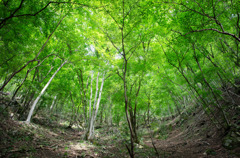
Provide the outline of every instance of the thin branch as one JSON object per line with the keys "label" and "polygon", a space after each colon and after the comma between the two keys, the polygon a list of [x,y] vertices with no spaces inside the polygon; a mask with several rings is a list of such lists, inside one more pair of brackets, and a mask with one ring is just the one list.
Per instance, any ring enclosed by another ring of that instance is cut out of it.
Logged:
{"label": "thin branch", "polygon": [[108,75],[108,76],[103,79],[106,80],[113,75],[111,74]]}
{"label": "thin branch", "polygon": [[125,14],[124,19],[126,19],[126,18],[130,13],[132,9],[139,1],[139,0],[133,4],[130,8],[126,15]]}
{"label": "thin branch", "polygon": [[15,72],[14,71],[6,81],[5,79],[5,83],[4,81],[3,85],[1,85],[0,90],[1,92],[4,88],[15,75],[21,71],[31,63],[37,60],[38,57],[43,50],[53,34],[56,30],[60,24],[62,20],[63,20],[66,15],[59,21],[59,23],[57,25],[48,37],[48,38],[41,48],[38,53],[35,57],[35,58],[29,61],[23,66]]}
{"label": "thin branch", "polygon": [[114,43],[111,38],[108,34],[108,33],[104,31],[101,27],[99,27],[100,29],[108,38],[117,51],[121,54],[120,50],[119,49]]}
{"label": "thin branch", "polygon": [[38,53],[34,59],[36,59],[40,54],[45,47],[48,42],[53,34],[56,30],[60,24],[66,16],[65,14],[60,21],[59,21],[57,25],[48,37],[48,38],[41,48]]}
{"label": "thin branch", "polygon": [[193,9],[190,8],[182,3],[177,3],[175,4],[181,5],[188,9],[189,10],[199,14],[203,16],[205,16],[214,21],[215,21],[215,19],[209,15],[204,12],[202,13]]}
{"label": "thin branch", "polygon": [[42,83],[50,73],[54,67],[54,66],[51,65],[51,67],[47,73],[42,79],[42,80],[38,82],[41,83]]}
{"label": "thin branch", "polygon": [[14,55],[8,59],[1,64],[0,67],[4,65],[5,64],[9,65],[8,64],[8,61],[12,60],[16,55]]}
{"label": "thin branch", "polygon": [[110,15],[110,16],[118,26],[120,28],[121,28],[119,24],[116,19],[112,16],[108,10],[107,11],[105,7],[103,7],[107,14]]}
{"label": "thin branch", "polygon": [[31,16],[35,16],[37,15],[43,11],[51,4],[71,4],[80,5],[84,7],[94,8],[97,9],[95,8],[99,8],[101,7],[97,7],[84,4],[75,2],[59,2],[51,1],[46,4],[43,8],[36,12],[32,14],[28,13],[28,14],[15,15],[15,14],[22,6],[24,0],[22,0],[21,3],[17,9],[8,17],[3,19],[0,23],[0,30],[8,20],[12,18],[19,17]]}
{"label": "thin branch", "polygon": [[12,99],[13,101],[18,91],[21,87],[27,78],[29,73],[36,68],[40,66],[41,66],[42,63],[49,57],[53,55],[54,55],[56,54],[51,54],[43,58],[43,60],[36,65],[36,66],[31,69],[27,70],[26,76],[25,77],[22,82],[18,87],[14,93],[12,97]]}
{"label": "thin branch", "polygon": [[[191,33],[196,32],[210,31],[214,31],[219,33],[222,34],[226,35],[231,36],[235,39],[240,42],[240,37],[238,37],[234,34],[229,33],[224,31],[220,31],[216,29],[212,28],[205,28],[207,29],[194,30],[187,33],[182,36],[185,36]],[[179,31],[178,33],[180,33],[182,35]]]}
{"label": "thin branch", "polygon": [[123,38],[125,39],[132,31],[137,25],[141,20],[137,21],[131,29]]}
{"label": "thin branch", "polygon": [[[224,32],[225,32],[223,27],[221,23],[215,18],[217,18],[215,14],[215,10],[214,12],[215,9],[215,6],[213,7],[214,11],[213,9],[214,13],[214,17],[213,17],[208,14],[207,14],[203,11],[203,13],[200,12],[196,10],[190,8],[182,3],[181,4],[177,3],[175,3],[181,5],[190,10],[191,11],[192,11],[201,15],[207,17],[212,20],[216,22],[217,25],[219,25],[223,33]],[[221,12],[218,16],[222,14]],[[199,6],[202,10],[203,10],[203,9]]]}
{"label": "thin branch", "polygon": [[239,37],[240,39],[240,26],[239,22],[240,18],[240,14],[239,16],[240,13],[237,13],[237,18],[238,16],[237,23],[237,27],[239,30],[238,29]]}
{"label": "thin branch", "polygon": [[141,43],[140,41],[139,43],[134,46],[135,47],[133,47],[129,49],[131,50],[127,51],[126,55],[127,54],[133,49],[134,49],[130,55],[127,59],[127,62],[133,54],[137,48]]}
{"label": "thin branch", "polygon": [[233,54],[237,56],[238,54],[239,53],[235,52],[233,48],[227,43],[225,39],[223,41],[228,48],[230,49]]}
{"label": "thin branch", "polygon": [[205,15],[205,13],[204,10],[199,3],[195,0],[194,1],[202,11]]}
{"label": "thin branch", "polygon": [[16,15],[12,17],[16,17],[29,16],[35,16],[40,13],[44,10],[51,4],[74,4],[83,6],[88,7],[89,7],[91,6],[87,5],[75,2],[57,2],[51,1],[48,3],[41,9],[35,13],[33,14],[28,14]]}
{"label": "thin branch", "polygon": [[181,62],[181,64],[184,59],[190,48],[188,48],[184,54],[183,53],[182,58],[180,62]]}
{"label": "thin branch", "polygon": [[118,70],[117,69],[117,74],[123,81],[124,79],[123,78],[120,74]]}
{"label": "thin branch", "polygon": [[213,5],[213,0],[212,1],[212,6],[214,18],[216,19],[215,8],[216,5]]}
{"label": "thin branch", "polygon": [[20,10],[24,1],[25,0],[21,0],[21,2],[17,9],[15,9],[15,11],[8,17],[3,19],[0,23],[0,29],[3,27],[5,22],[10,19],[13,18],[15,13],[19,10]]}

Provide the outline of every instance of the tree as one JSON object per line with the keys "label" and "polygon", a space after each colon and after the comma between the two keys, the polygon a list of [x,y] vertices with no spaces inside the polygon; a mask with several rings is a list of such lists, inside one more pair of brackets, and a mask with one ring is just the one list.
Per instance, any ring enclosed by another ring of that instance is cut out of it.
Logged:
{"label": "tree", "polygon": [[[98,90],[98,85],[99,71],[98,74],[96,81],[96,90],[94,102],[93,107],[91,112],[91,104],[90,102],[89,113],[89,125],[90,123],[89,127],[88,132],[89,130],[88,139],[89,140],[93,139],[94,135],[94,126],[96,119],[100,103],[101,99],[102,92],[105,78],[104,79],[105,75],[105,72],[103,75],[102,81],[99,93]],[[91,103],[91,100],[90,101]]]}
{"label": "tree", "polygon": [[64,61],[61,65],[55,72],[47,83],[44,87],[39,95],[35,100],[36,101],[34,101],[29,113],[27,118],[26,123],[30,123],[31,118],[34,110],[39,100],[46,90],[55,76],[60,70],[67,62],[68,61]]}
{"label": "tree", "polygon": [[[206,114],[218,128],[223,128],[227,131],[231,126],[231,117],[228,113],[229,109],[238,107],[238,86],[240,61],[239,48],[240,27],[239,1],[221,1],[217,0],[207,1],[194,0],[190,2],[181,0],[173,1],[134,0],[130,1],[122,0],[111,1],[107,0],[97,1],[93,0],[85,2],[81,0],[63,1],[27,1],[23,0],[13,1],[4,0],[0,2],[0,74],[1,94],[11,94],[12,101],[6,108],[13,109],[14,113],[19,115],[20,120],[24,119],[28,113],[27,123],[35,112],[43,110],[46,114],[50,111],[69,121],[69,127],[76,125],[83,127],[85,134],[85,138],[90,140],[94,139],[94,131],[97,124],[107,122],[113,125],[127,125],[122,131],[126,136],[126,146],[130,157],[135,157],[135,146],[139,141],[140,134],[138,128],[144,125],[151,127],[162,119],[173,118],[179,115],[181,117],[200,107],[204,110]],[[59,67],[59,60],[68,61],[68,66],[63,66],[65,62]],[[11,105],[15,101],[19,102],[16,108]],[[36,109],[37,104],[41,101],[41,105]],[[107,80],[110,71],[112,76]],[[228,103],[227,107],[223,102]]]}

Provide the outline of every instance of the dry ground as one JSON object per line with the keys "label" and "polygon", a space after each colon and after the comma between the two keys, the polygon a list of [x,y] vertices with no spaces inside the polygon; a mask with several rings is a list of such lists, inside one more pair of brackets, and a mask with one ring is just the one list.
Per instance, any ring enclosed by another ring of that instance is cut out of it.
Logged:
{"label": "dry ground", "polygon": [[[66,129],[67,125],[62,124],[54,121],[50,122],[45,118],[35,118],[31,124],[27,125],[22,122],[4,119],[1,115],[2,120],[0,123],[0,157],[8,158],[13,157],[21,158],[22,157],[51,158],[61,158],[65,157],[78,158],[92,158],[103,157],[120,158],[129,157],[125,145],[126,141],[122,137],[117,127],[106,127],[96,130],[96,139],[91,142],[83,141],[82,138],[83,133],[75,129]],[[203,158],[207,157],[226,158],[236,158],[238,157],[236,153],[240,153],[239,147],[234,150],[228,150],[222,147],[222,142],[223,132],[217,129],[211,124],[202,111],[200,111],[194,115],[193,119],[188,119],[181,123],[182,125],[177,124],[176,119],[167,124],[166,128],[171,127],[166,137],[161,137],[161,129],[154,134],[153,141],[161,157],[170,158],[179,158],[183,157],[188,158]],[[152,145],[152,141],[146,132],[141,141],[140,145],[136,145],[136,157],[142,158],[157,157]]]}

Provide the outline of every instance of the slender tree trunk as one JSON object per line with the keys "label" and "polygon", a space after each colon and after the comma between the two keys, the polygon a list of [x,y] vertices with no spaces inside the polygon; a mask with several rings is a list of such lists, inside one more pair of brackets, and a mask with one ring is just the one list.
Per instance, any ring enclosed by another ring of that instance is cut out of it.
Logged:
{"label": "slender tree trunk", "polygon": [[[113,123],[112,122],[112,104],[111,95],[110,97],[110,101],[109,114],[109,120],[108,125],[109,123],[111,127]],[[106,116],[105,115],[105,117],[106,117]]]}
{"label": "slender tree trunk", "polygon": [[55,96],[52,103],[50,107],[50,110],[51,112],[55,103],[55,101],[57,97],[58,96]]}
{"label": "slender tree trunk", "polygon": [[[89,117],[88,115],[89,122],[90,122],[92,115],[91,117],[92,113],[91,110],[92,112],[92,91],[93,93],[92,87],[93,77],[93,73],[92,71],[91,84],[90,96],[89,103]],[[89,123],[89,125],[90,125],[90,124]]]}
{"label": "slender tree trunk", "polygon": [[[179,66],[174,65],[169,59],[165,51],[164,52],[164,48],[163,51],[167,59],[169,64],[176,68],[178,71],[184,78],[190,87],[191,92],[192,91],[195,91],[198,96],[199,97],[195,96],[196,100],[200,100],[203,104],[201,104],[204,111],[206,111],[206,108],[207,107],[208,108],[210,112],[215,119],[218,123],[218,124],[224,128],[225,128],[219,121],[217,117],[215,116],[213,112],[209,107],[208,103],[206,101],[202,96],[194,85],[192,85],[188,78],[186,76],[184,72],[184,69],[182,68],[181,61],[180,62],[178,58],[178,62]],[[210,115],[206,112],[206,113],[209,118],[213,123],[218,129],[218,127],[213,120]],[[176,52],[175,49],[174,52]],[[205,106],[206,106],[205,108],[204,106]],[[193,93],[194,95],[194,92]]]}
{"label": "slender tree trunk", "polygon": [[68,128],[71,128],[74,123],[76,120],[76,110],[77,112],[75,105],[72,95],[71,90],[70,92],[70,96],[72,104],[72,114],[70,122]]}
{"label": "slender tree trunk", "polygon": [[101,109],[100,112],[100,117],[99,124],[102,125],[103,121],[103,115],[104,107],[107,105],[103,104]]}
{"label": "slender tree trunk", "polygon": [[48,37],[48,38],[44,44],[42,46],[38,53],[35,57],[35,58],[29,61],[23,66],[19,69],[11,74],[10,76],[3,84],[0,88],[0,92],[1,90],[2,92],[5,87],[15,75],[22,71],[24,68],[28,66],[28,64],[29,64],[37,60],[38,57],[45,47],[53,34],[56,30],[62,21],[65,17],[67,15],[63,16],[64,17],[60,20],[55,28]]}
{"label": "slender tree trunk", "polygon": [[56,99],[55,102],[55,106],[54,105],[53,109],[55,108],[54,112],[55,110],[55,114],[57,114],[58,104],[60,99]]}
{"label": "slender tree trunk", "polygon": [[[86,125],[85,123],[86,127],[86,129],[85,127],[86,131],[84,135],[84,139],[86,139],[87,141],[88,137],[88,136],[90,124],[92,112],[91,113],[92,108],[92,104],[91,106],[92,100],[92,87],[93,77],[93,73],[92,71],[91,80],[90,86],[91,86],[90,92],[89,107],[88,119],[86,118]],[[87,121],[88,120],[88,123]]]}
{"label": "slender tree trunk", "polygon": [[[83,98],[82,102],[83,106],[84,118],[84,123],[87,124],[87,106],[86,93],[88,90],[89,80],[89,76],[88,76],[86,85],[86,89],[83,90],[84,97]],[[83,76],[82,74],[81,77],[82,82],[83,84]],[[82,72],[81,70],[81,75],[82,73]],[[84,86],[84,84],[81,85]]]}
{"label": "slender tree trunk", "polygon": [[60,113],[61,114],[65,103],[67,100],[68,95],[67,97],[66,95],[64,99],[62,103],[61,101],[61,105],[58,109],[58,111],[56,108],[56,112],[57,114]]}
{"label": "slender tree trunk", "polygon": [[96,89],[94,102],[93,107],[91,114],[91,117],[89,117],[89,124],[90,122],[89,128],[89,132],[88,139],[91,139],[92,137],[92,135],[94,131],[92,130],[94,130],[93,127],[94,112],[96,107],[97,98],[98,90],[98,85],[99,71],[98,73],[96,83]]}
{"label": "slender tree trunk", "polygon": [[[80,70],[80,75],[77,70],[77,73],[80,87],[83,87],[81,88],[80,89],[81,92],[80,93],[82,102],[83,110],[84,123],[86,126],[87,122],[87,109],[86,111],[87,107],[86,95],[86,91],[88,88],[88,86],[89,76],[88,76],[86,85],[86,89],[85,90],[84,86],[83,73],[81,69]],[[79,112],[79,107],[78,110]]]}
{"label": "slender tree trunk", "polygon": [[151,104],[150,100],[150,96],[149,94],[148,101],[148,105],[147,118],[148,125],[150,125],[150,104]]}
{"label": "slender tree trunk", "polygon": [[228,118],[227,118],[225,113],[221,106],[221,104],[220,104],[216,95],[209,83],[207,81],[204,75],[201,67],[197,57],[196,54],[195,47],[193,43],[193,48],[195,61],[196,61],[200,71],[201,71],[201,74],[203,78],[204,83],[205,83],[212,93],[215,100],[217,104],[217,107],[221,112],[223,116],[224,120],[225,121],[227,125],[226,129],[230,128],[230,124]]}
{"label": "slender tree trunk", "polygon": [[170,89],[169,92],[173,101],[174,101],[177,111],[179,116],[181,116],[181,112],[178,104],[172,92],[171,91]]}
{"label": "slender tree trunk", "polygon": [[[39,62],[36,66],[31,69],[28,70],[25,76],[25,77],[22,82],[15,91],[12,97],[12,100],[14,100],[17,93],[27,78],[29,73],[33,70],[38,68],[47,58],[55,54],[51,54],[45,57],[44,58],[41,62],[39,60]],[[52,66],[50,70],[53,68]]]}
{"label": "slender tree trunk", "polygon": [[127,82],[126,78],[127,68],[127,60],[125,54],[124,52],[124,70],[123,74],[124,90],[125,106],[125,111],[126,117],[130,132],[130,136],[131,144],[129,149],[128,145],[126,145],[127,148],[131,158],[134,158],[134,139],[133,139],[134,137],[132,125],[131,120],[129,118],[128,108],[129,108],[128,98],[127,91]]}
{"label": "slender tree trunk", "polygon": [[61,64],[61,65],[52,76],[45,86],[42,90],[41,92],[34,102],[31,108],[27,118],[26,123],[30,123],[31,118],[34,110],[39,100],[46,90],[47,88],[48,87],[55,76],[59,71],[67,62],[68,61],[66,61]]}
{"label": "slender tree trunk", "polygon": [[[92,117],[90,118],[92,118],[90,122],[90,129],[88,138],[89,140],[93,138],[94,136],[94,125],[97,115],[97,114],[99,107],[101,99],[102,92],[105,78],[104,79],[105,74],[103,74],[102,82],[101,87],[99,92],[99,96],[98,97],[97,102],[95,102],[96,100],[94,101],[94,105],[93,105],[94,107],[92,113]],[[95,98],[96,99],[97,94],[98,90],[98,88],[96,90],[96,94]],[[97,84],[96,82],[97,88],[98,86],[98,76],[97,78]],[[99,74],[98,75],[99,77]]]}

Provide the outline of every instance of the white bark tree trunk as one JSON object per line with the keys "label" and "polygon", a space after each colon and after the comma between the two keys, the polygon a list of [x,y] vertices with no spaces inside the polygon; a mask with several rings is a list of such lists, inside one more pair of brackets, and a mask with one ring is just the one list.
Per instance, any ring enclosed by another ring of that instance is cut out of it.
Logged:
{"label": "white bark tree trunk", "polygon": [[91,110],[92,106],[91,108],[92,95],[92,85],[93,77],[93,73],[92,71],[91,82],[91,90],[89,104],[89,120],[90,122],[91,114]]}
{"label": "white bark tree trunk", "polygon": [[[105,74],[103,74],[102,82],[101,87],[99,93],[98,99],[97,100],[97,104],[96,101],[98,90],[98,78],[97,76],[97,81],[96,86],[97,84],[96,94],[94,103],[93,107],[94,106],[93,108],[91,120],[90,122],[89,133],[88,139],[92,139],[94,135],[94,125],[97,115],[97,114],[99,107],[101,99],[101,96],[103,88],[105,77],[104,79]],[[99,72],[98,75],[99,77]]]}
{"label": "white bark tree trunk", "polygon": [[55,96],[52,103],[50,107],[50,112],[52,110],[55,103],[56,98],[58,97],[56,96]]}
{"label": "white bark tree trunk", "polygon": [[45,86],[42,90],[38,97],[37,97],[35,101],[34,101],[29,113],[27,118],[26,123],[30,123],[31,118],[34,110],[39,100],[44,93],[51,82],[55,76],[59,71],[67,62],[68,61],[66,61],[61,64],[61,65],[55,72]]}
{"label": "white bark tree trunk", "polygon": [[94,114],[96,105],[98,90],[98,85],[99,71],[98,73],[96,83],[96,89],[94,102],[93,107],[91,114],[91,116],[89,118],[89,124],[90,122],[89,129],[89,134],[88,139],[90,139],[90,136],[94,133],[93,128],[93,124]]}

